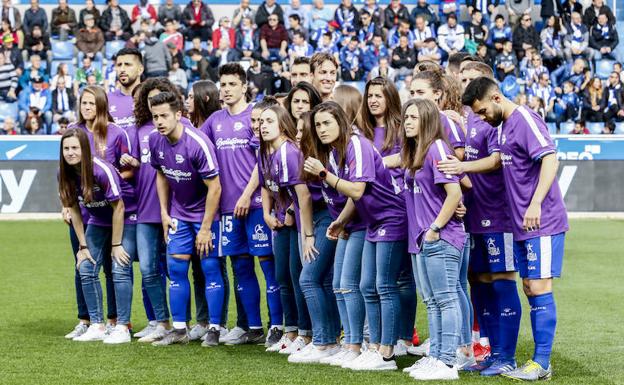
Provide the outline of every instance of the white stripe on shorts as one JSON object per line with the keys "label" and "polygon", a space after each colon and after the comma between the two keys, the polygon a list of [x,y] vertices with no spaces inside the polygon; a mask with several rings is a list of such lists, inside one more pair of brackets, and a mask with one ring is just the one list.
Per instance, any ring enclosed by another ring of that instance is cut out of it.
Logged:
{"label": "white stripe on shorts", "polygon": [[513,233],[503,233],[504,239],[504,248],[505,268],[506,272],[515,271],[514,257],[513,248]]}
{"label": "white stripe on shorts", "polygon": [[550,278],[552,275],[552,236],[541,236],[540,239],[540,278]]}

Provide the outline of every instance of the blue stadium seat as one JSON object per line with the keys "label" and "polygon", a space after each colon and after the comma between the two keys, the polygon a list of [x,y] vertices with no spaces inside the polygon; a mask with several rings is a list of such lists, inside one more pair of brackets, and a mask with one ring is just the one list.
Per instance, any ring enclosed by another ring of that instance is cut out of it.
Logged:
{"label": "blue stadium seat", "polygon": [[575,123],[571,121],[566,121],[568,122],[562,122],[560,125],[560,133],[563,134],[567,134],[573,130],[575,126]]}
{"label": "blue stadium seat", "polygon": [[18,118],[18,105],[17,101],[12,103],[0,103],[0,122],[4,122],[4,120],[8,117],[13,117],[13,118],[16,122]]}
{"label": "blue stadium seat", "polygon": [[58,66],[62,63],[66,63],[67,65],[68,72],[70,76],[74,77],[76,67],[75,66],[72,60],[53,60],[51,63],[51,68],[50,75],[53,76],[57,73]]}
{"label": "blue stadium seat", "polygon": [[125,41],[117,40],[113,41],[106,42],[105,47],[105,58],[111,60],[114,55],[126,45]]}
{"label": "blue stadium seat", "polygon": [[51,40],[52,54],[52,60],[69,60],[73,59],[74,55],[74,44],[69,41],[65,41]]}
{"label": "blue stadium seat", "polygon": [[586,125],[587,129],[589,130],[591,134],[601,134],[605,125],[603,122],[587,122]]}
{"label": "blue stadium seat", "polygon": [[614,134],[618,134],[623,135],[624,133],[624,122],[619,122],[615,124],[615,127]]}
{"label": "blue stadium seat", "polygon": [[609,78],[610,74],[613,70],[613,64],[616,62],[613,60],[607,59],[603,59],[601,60],[596,62],[596,67],[595,72],[596,76],[603,80],[605,80]]}
{"label": "blue stadium seat", "polygon": [[555,122],[548,122],[546,123],[549,133],[550,134],[552,135],[557,134],[557,126]]}

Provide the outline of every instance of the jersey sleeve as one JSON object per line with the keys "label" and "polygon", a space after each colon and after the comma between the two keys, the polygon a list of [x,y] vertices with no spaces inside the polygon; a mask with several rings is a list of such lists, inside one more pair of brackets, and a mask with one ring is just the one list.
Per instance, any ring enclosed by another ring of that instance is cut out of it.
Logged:
{"label": "jersey sleeve", "polygon": [[159,138],[153,134],[149,136],[148,140],[150,152],[150,165],[157,170],[160,170],[160,166],[157,147],[157,142]]}
{"label": "jersey sleeve", "polygon": [[[120,178],[118,172],[112,167],[97,158],[94,158],[94,176],[95,182],[101,189],[104,193],[106,199],[110,202],[114,202],[121,199],[121,191]],[[95,170],[96,166],[99,170]]]}
{"label": "jersey sleeve", "polygon": [[375,163],[375,153],[374,147],[371,142],[366,139],[356,135],[351,137],[350,142],[347,148],[346,163],[348,166],[349,172],[347,176],[348,180],[352,182],[372,182],[376,180]]}
{"label": "jersey sleeve", "polygon": [[543,120],[535,115],[530,113],[525,107],[519,107],[520,116],[521,122],[527,125],[518,129],[520,134],[518,135],[520,144],[533,161],[538,161],[545,155],[556,152],[555,146],[548,132],[547,126]]}
{"label": "jersey sleeve", "polygon": [[447,116],[445,114],[441,114],[441,119],[442,117],[444,127],[450,143],[453,148],[460,148],[465,147],[465,135],[463,131],[459,125]]}
{"label": "jersey sleeve", "polygon": [[433,176],[433,183],[438,184],[459,183],[460,178],[461,176],[456,175],[444,174],[438,170],[437,165],[439,162],[448,158],[448,155],[454,155],[445,142],[439,139],[432,143],[428,151],[427,157],[431,160],[432,164],[431,164]]}
{"label": "jersey sleeve", "polygon": [[500,147],[498,137],[498,129],[487,125],[487,132],[486,137],[488,154],[490,154],[490,155],[495,152],[500,152]]}
{"label": "jersey sleeve", "polygon": [[192,159],[192,163],[200,176],[204,179],[209,179],[218,175],[219,171],[217,161],[212,143],[209,142],[206,137],[191,130],[186,130],[193,144],[191,153]]}
{"label": "jersey sleeve", "polygon": [[301,179],[301,171],[303,160],[301,152],[293,146],[284,145],[280,149],[281,152],[280,157],[280,181],[279,186],[292,186],[305,183]]}

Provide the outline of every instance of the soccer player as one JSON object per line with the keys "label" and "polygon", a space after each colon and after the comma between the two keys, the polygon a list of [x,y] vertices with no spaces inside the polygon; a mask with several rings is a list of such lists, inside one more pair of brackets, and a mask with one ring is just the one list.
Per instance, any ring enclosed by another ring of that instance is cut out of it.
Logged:
{"label": "soccer player", "polygon": [[149,99],[153,120],[158,131],[149,136],[150,164],[158,171],[156,183],[163,229],[168,240],[167,251],[167,260],[170,282],[169,290],[173,325],[173,330],[163,338],[152,343],[155,347],[188,342],[187,325],[187,314],[190,292],[188,272],[191,257],[195,252],[200,256],[206,283],[205,292],[210,318],[209,328],[203,346],[216,346],[219,342],[219,332],[225,292],[221,266],[219,210],[218,206],[221,193],[219,170],[212,143],[199,131],[184,127],[181,121],[182,105],[178,95],[167,92],[162,92]]}
{"label": "soccer player", "polygon": [[514,242],[514,255],[518,263],[518,268],[531,309],[531,323],[535,345],[532,359],[518,369],[504,373],[505,377],[522,380],[537,380],[550,378],[552,374],[550,359],[557,321],[555,300],[553,294],[553,277],[560,277],[562,268],[565,232],[569,229],[566,211],[559,186],[555,181],[558,165],[555,147],[544,121],[528,108],[514,104],[503,95],[495,81],[486,77],[481,77],[468,84],[463,97],[463,103],[471,108],[480,117],[494,127],[502,124],[499,141],[506,191],[507,203],[510,209]]}
{"label": "soccer player", "polygon": [[[116,169],[108,162],[96,156],[92,156],[90,143],[84,131],[77,129],[67,129],[61,140],[61,148],[59,180],[59,191],[62,204],[70,209],[73,227],[79,242],[79,248],[76,265],[80,273],[82,286],[89,313],[90,325],[85,333],[74,338],[75,341],[85,342],[102,340],[108,344],[129,343],[131,339],[128,327],[130,320],[132,297],[132,258],[136,250],[136,229],[129,217],[136,216],[136,205],[134,201],[134,193],[130,185],[124,190],[120,183],[120,177]],[[102,305],[102,291],[99,279],[99,272],[104,260],[112,258],[112,273],[114,280],[118,313],[117,324],[109,333],[104,324]],[[85,234],[79,204],[83,205],[89,213],[89,223]],[[128,196],[127,204],[121,197]],[[80,110],[79,116],[85,111]]]}
{"label": "soccer player", "polygon": [[254,257],[258,257],[265,277],[267,301],[270,315],[270,329],[267,343],[273,344],[279,341],[283,334],[283,317],[278,284],[275,277],[275,270],[270,233],[263,218],[258,177],[256,152],[257,140],[251,127],[250,116],[253,107],[246,101],[247,82],[246,71],[237,63],[229,63],[219,68],[220,93],[226,108],[211,114],[203,130],[216,146],[216,155],[226,182],[223,186],[223,194],[220,204],[223,227],[223,253],[230,256],[241,303],[248,321],[249,330],[242,334],[228,339],[227,344],[259,343],[265,339],[260,316],[260,291],[254,268]]}
{"label": "soccer player", "polygon": [[331,54],[319,52],[313,55],[310,61],[310,66],[312,73],[312,84],[321,96],[323,101],[331,100],[333,95],[333,91],[336,83],[338,70],[339,67],[336,58]]}
{"label": "soccer player", "polygon": [[141,83],[141,77],[144,71],[142,54],[138,49],[130,48],[122,48],[116,55],[114,64],[116,76],[119,86],[116,90],[108,93],[109,105],[109,110],[114,119],[115,124],[121,128],[127,129],[134,125],[135,118],[133,111],[134,104],[133,93],[134,89]]}
{"label": "soccer player", "polygon": [[[317,158],[307,157],[304,166],[305,171],[322,179],[324,191],[332,189],[353,200],[353,205],[366,227],[366,234],[362,255],[360,289],[363,294],[370,331],[370,341],[368,350],[344,366],[354,370],[393,370],[397,368],[393,351],[399,332],[400,296],[397,282],[402,259],[407,255],[407,242],[405,204],[402,196],[396,193],[390,173],[385,167],[381,156],[371,141],[362,136],[352,134],[352,128],[340,106],[334,102],[325,102],[313,109],[312,120],[315,126],[313,133]],[[340,221],[332,224],[328,230],[335,237],[343,231],[344,223]]]}
{"label": "soccer player", "polygon": [[456,350],[460,341],[461,324],[460,319],[461,313],[457,287],[462,256],[466,238],[462,222],[455,217],[455,211],[462,198],[459,177],[442,174],[434,165],[452,153],[445,136],[437,107],[432,101],[424,99],[414,99],[407,102],[403,110],[403,124],[405,131],[401,156],[405,170],[406,199],[410,208],[414,211],[409,222],[410,248],[420,290],[427,308],[430,338],[430,355],[411,367],[410,376],[418,380],[453,380],[459,378],[456,365]]}

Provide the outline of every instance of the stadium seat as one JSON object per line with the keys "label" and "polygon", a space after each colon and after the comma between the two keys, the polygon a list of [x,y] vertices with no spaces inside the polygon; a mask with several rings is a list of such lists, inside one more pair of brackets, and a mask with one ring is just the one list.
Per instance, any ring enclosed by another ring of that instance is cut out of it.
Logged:
{"label": "stadium seat", "polygon": [[589,130],[591,134],[601,134],[603,130],[604,126],[604,123],[602,122],[587,122],[586,126],[588,130]]}
{"label": "stadium seat", "polygon": [[596,62],[596,66],[595,71],[596,76],[600,78],[601,80],[605,80],[609,78],[610,74],[613,70],[613,64],[616,62],[613,60],[607,59],[603,59]]}
{"label": "stadium seat", "polygon": [[549,134],[553,135],[557,134],[557,126],[555,122],[548,122],[546,123],[549,133]]}
{"label": "stadium seat", "polygon": [[619,122],[615,124],[615,127],[614,134],[624,135],[624,122]]}
{"label": "stadium seat", "polygon": [[18,105],[17,101],[12,103],[0,103],[0,122],[4,122],[7,116],[8,117],[13,117],[13,119],[17,121],[18,117]]}
{"label": "stadium seat", "polygon": [[52,60],[69,60],[73,59],[74,55],[74,44],[69,41],[65,41],[51,40],[52,54]]}
{"label": "stadium seat", "polygon": [[53,76],[57,73],[58,66],[62,63],[66,63],[69,75],[73,77],[75,73],[75,65],[74,65],[72,60],[53,60],[51,63],[51,69],[50,73],[52,77]]}
{"label": "stadium seat", "polygon": [[560,133],[563,134],[567,134],[573,130],[575,126],[575,123],[571,121],[565,121],[567,122],[562,122],[560,125]]}
{"label": "stadium seat", "polygon": [[108,60],[112,59],[114,55],[125,46],[125,41],[117,40],[112,41],[106,42],[105,47],[105,56]]}

